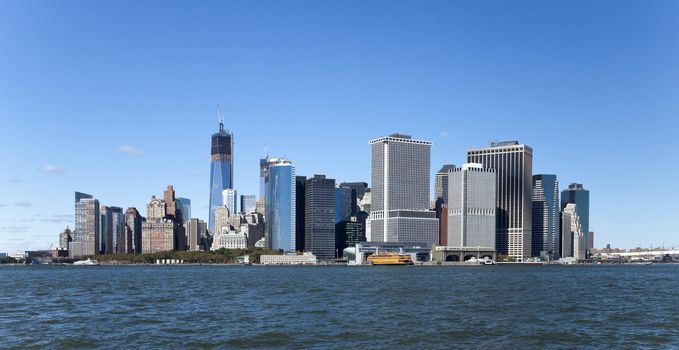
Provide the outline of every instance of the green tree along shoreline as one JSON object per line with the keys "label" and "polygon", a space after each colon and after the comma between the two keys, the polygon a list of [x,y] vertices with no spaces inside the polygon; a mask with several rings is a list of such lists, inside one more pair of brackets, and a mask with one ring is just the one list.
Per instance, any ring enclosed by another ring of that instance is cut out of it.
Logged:
{"label": "green tree along shoreline", "polygon": [[239,256],[249,255],[250,262],[255,263],[259,263],[260,255],[279,255],[284,254],[280,251],[275,251],[261,248],[243,249],[228,249],[222,248],[215,251],[166,251],[154,253],[136,254],[128,254],[124,253],[118,254],[96,255],[90,257],[100,262],[107,263],[136,264],[155,264],[158,259],[172,259],[183,260],[184,263],[195,264],[208,264],[231,263],[236,263]]}

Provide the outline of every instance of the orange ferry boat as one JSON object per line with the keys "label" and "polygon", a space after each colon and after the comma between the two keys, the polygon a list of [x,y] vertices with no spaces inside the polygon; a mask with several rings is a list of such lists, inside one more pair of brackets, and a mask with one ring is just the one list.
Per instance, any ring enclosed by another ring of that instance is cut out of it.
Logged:
{"label": "orange ferry boat", "polygon": [[400,254],[396,252],[386,252],[382,253],[378,253],[370,255],[367,259],[372,265],[413,265],[413,261],[409,255]]}

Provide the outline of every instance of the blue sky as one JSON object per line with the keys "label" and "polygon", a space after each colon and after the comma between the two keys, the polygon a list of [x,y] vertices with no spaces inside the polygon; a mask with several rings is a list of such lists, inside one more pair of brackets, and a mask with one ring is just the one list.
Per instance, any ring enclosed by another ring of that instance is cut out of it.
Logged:
{"label": "blue sky", "polygon": [[432,174],[444,163],[463,164],[467,148],[484,146],[493,140],[515,139],[534,147],[534,173],[557,173],[562,188],[578,181],[591,191],[591,229],[596,232],[595,244],[627,247],[656,245],[679,246],[679,236],[673,216],[679,213],[676,151],[679,146],[679,1],[384,1],[0,1],[0,252],[50,247],[66,224],[73,226],[73,191],[78,190],[95,195],[103,204],[139,208],[144,216],[150,195],[161,195],[166,185],[174,184],[178,196],[191,198],[194,216],[207,218],[210,134],[217,130],[216,103],[226,106],[226,126],[235,133],[235,186],[240,195],[258,193],[258,161],[267,145],[270,155],[292,158],[299,174],[323,173],[340,181],[369,181],[369,139],[397,131],[432,141]]}

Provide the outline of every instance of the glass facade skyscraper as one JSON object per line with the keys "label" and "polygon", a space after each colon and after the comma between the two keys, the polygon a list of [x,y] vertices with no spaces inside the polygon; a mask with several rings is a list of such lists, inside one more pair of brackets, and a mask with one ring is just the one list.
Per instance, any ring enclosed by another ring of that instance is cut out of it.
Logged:
{"label": "glass facade skyscraper", "polygon": [[125,249],[124,248],[125,220],[122,208],[109,206],[101,206],[100,211],[101,216],[100,220],[101,226],[99,244],[99,254],[125,253]]}
{"label": "glass facade skyscraper", "polygon": [[295,243],[297,251],[305,251],[305,192],[306,176],[296,176],[296,211],[295,217],[296,223],[296,241]]}
{"label": "glass facade skyscraper", "polygon": [[[588,243],[589,237],[589,191],[584,189],[583,184],[573,183],[569,185],[569,187],[561,192],[561,212],[566,208],[567,204],[575,204],[577,216],[584,236],[584,241]],[[585,256],[589,258],[589,252],[585,252]]]}
{"label": "glass facade skyscraper", "polygon": [[295,233],[296,223],[295,217],[296,211],[296,185],[295,168],[290,160],[279,158],[268,158],[268,163],[266,169],[265,190],[266,203],[265,207],[266,213],[266,239],[268,247],[275,250],[281,249],[285,251],[291,251],[295,249],[296,237]]}
{"label": "glass facade skyscraper", "polygon": [[532,255],[550,259],[559,259],[561,250],[560,245],[560,238],[559,219],[560,218],[558,181],[556,175],[539,174],[533,176],[532,217]]}
{"label": "glass facade skyscraper", "polygon": [[246,213],[250,213],[255,211],[256,209],[256,204],[257,200],[255,195],[241,195],[240,198],[240,208],[241,212]]}
{"label": "glass facade skyscraper", "polygon": [[435,201],[445,203],[448,198],[448,192],[449,174],[454,168],[455,170],[455,165],[451,164],[446,164],[435,174]]}
{"label": "glass facade skyscraper", "polygon": [[187,198],[176,198],[181,214],[183,221],[188,221],[191,217],[191,200]]}
{"label": "glass facade skyscraper", "polygon": [[98,254],[100,233],[100,206],[99,201],[88,194],[75,192],[75,228],[73,236],[73,241],[69,243],[69,257],[77,257]]}
{"label": "glass facade skyscraper", "polygon": [[222,204],[222,192],[226,189],[233,189],[233,134],[224,129],[223,120],[221,120],[219,126],[219,131],[212,135],[211,152],[210,187],[209,208],[209,214],[208,227],[211,233],[214,229],[214,213],[216,208]]}
{"label": "glass facade skyscraper", "polygon": [[352,202],[353,203],[356,203],[354,192],[351,188],[343,187],[339,187],[335,188],[335,209],[334,222],[337,223],[348,220],[351,216],[355,214]]}
{"label": "glass facade skyscraper", "polygon": [[234,189],[227,189],[222,192],[223,200],[223,205],[227,206],[229,210],[230,215],[236,215],[238,212],[238,208],[237,191]]}

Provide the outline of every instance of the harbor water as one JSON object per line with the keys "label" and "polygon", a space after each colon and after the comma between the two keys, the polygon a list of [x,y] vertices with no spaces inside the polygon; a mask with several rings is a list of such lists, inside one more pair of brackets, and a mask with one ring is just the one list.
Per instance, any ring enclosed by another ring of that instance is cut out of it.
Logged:
{"label": "harbor water", "polygon": [[0,349],[176,349],[187,348],[208,349],[227,348],[362,349],[541,348],[679,348],[679,265],[624,266],[585,266],[375,267],[153,266],[28,266],[0,267]]}

